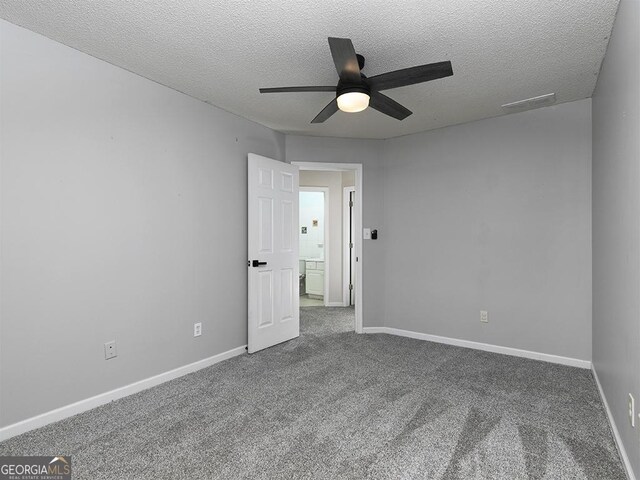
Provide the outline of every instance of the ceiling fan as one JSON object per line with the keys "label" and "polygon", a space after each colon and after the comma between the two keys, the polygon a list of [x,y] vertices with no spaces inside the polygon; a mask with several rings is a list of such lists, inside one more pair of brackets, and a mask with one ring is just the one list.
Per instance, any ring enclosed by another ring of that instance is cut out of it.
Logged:
{"label": "ceiling fan", "polygon": [[367,78],[361,71],[365,63],[365,57],[356,53],[351,39],[328,37],[331,52],[339,77],[338,86],[312,86],[260,88],[260,93],[311,92],[333,92],[336,96],[310,123],[322,123],[339,110],[351,113],[363,111],[369,106],[391,117],[402,120],[413,113],[408,109],[392,99],[384,95],[380,91],[416,84],[453,75],[451,61],[446,61],[411,67],[382,74]]}

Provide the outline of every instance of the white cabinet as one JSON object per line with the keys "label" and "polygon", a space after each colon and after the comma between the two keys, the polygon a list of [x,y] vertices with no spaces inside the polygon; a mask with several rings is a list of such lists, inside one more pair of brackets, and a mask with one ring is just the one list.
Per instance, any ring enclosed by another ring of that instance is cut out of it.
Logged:
{"label": "white cabinet", "polygon": [[322,296],[324,295],[324,261],[306,261],[306,293],[311,295]]}

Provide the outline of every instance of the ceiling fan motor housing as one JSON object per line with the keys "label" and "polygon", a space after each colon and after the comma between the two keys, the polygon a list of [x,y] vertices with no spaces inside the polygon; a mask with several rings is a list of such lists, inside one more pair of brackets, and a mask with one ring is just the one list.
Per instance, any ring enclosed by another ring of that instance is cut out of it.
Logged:
{"label": "ceiling fan motor housing", "polygon": [[370,89],[364,80],[361,84],[356,84],[344,83],[340,81],[337,86],[336,91],[336,98],[343,94],[348,93],[355,92],[364,93],[368,95],[371,93]]}

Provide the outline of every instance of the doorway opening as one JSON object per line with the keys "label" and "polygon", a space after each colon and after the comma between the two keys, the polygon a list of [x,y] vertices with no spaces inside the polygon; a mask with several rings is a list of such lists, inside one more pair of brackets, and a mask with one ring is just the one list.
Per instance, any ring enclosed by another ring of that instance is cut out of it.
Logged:
{"label": "doorway opening", "polygon": [[362,236],[356,233],[362,231],[362,164],[303,162],[291,162],[299,168],[300,202],[298,233],[300,238],[299,253],[301,326],[303,330],[305,319],[341,318],[348,319],[350,329],[362,334]]}
{"label": "doorway opening", "polygon": [[329,299],[329,248],[330,234],[329,229],[331,221],[330,214],[330,187],[310,186],[301,186],[299,190],[300,201],[299,206],[299,226],[300,230],[299,257],[300,307],[317,306],[327,306]]}

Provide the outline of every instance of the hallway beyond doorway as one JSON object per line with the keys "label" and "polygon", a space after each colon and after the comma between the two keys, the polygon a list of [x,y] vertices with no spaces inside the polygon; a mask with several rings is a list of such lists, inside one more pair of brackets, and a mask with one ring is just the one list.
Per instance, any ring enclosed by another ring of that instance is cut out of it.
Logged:
{"label": "hallway beyond doorway", "polygon": [[319,307],[324,306],[324,301],[321,299],[315,298],[309,297],[311,296],[304,294],[306,295],[300,295],[300,307]]}

